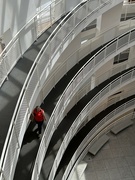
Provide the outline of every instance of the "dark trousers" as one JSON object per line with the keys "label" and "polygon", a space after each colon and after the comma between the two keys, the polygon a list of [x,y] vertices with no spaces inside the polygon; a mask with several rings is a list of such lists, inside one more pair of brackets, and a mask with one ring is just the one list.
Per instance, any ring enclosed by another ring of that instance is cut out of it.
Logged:
{"label": "dark trousers", "polygon": [[36,121],[37,126],[38,124],[38,129],[37,130],[39,133],[40,135],[42,130],[43,121],[39,122]]}

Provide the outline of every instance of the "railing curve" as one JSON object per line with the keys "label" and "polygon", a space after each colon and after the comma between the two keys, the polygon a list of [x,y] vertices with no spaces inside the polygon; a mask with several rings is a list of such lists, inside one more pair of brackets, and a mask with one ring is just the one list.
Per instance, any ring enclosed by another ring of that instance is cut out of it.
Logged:
{"label": "railing curve", "polygon": [[[17,161],[24,134],[27,127],[30,114],[33,108],[34,104],[36,100],[35,100],[39,93],[45,80],[48,76],[51,69],[55,63],[56,59],[58,56],[59,48],[61,53],[67,46],[84,27],[84,26],[80,28],[79,27],[83,22],[86,26],[95,18],[95,14],[99,15],[115,5],[120,3],[123,0],[115,1],[115,3],[111,0],[107,0],[109,1],[106,1],[102,4],[98,4],[94,5],[95,10],[94,11],[90,9],[91,7],[91,1],[88,1],[85,3],[79,8],[77,6],[78,10],[71,15],[72,18],[67,18],[74,21],[68,21],[68,22],[71,26],[71,28],[70,26],[67,33],[67,31],[66,22],[63,26],[61,22],[59,26],[60,27],[59,31],[55,34],[56,30],[53,32],[54,34],[53,38],[50,40],[49,38],[47,41],[43,46],[34,63],[27,77],[22,90],[13,116],[12,121],[8,135],[8,137],[6,140],[6,145],[4,145],[4,150],[2,154],[1,166],[1,172],[5,179],[9,179],[9,173],[11,178],[12,179]],[[61,36],[61,31],[60,31],[64,26],[65,30],[64,32],[63,30],[63,34],[62,38],[65,37],[64,41],[61,42],[61,39],[59,39]],[[83,9],[85,13],[78,19],[80,13],[81,15],[82,11]],[[66,43],[69,37],[70,41],[66,44]],[[87,22],[84,22],[87,16]],[[44,74],[45,74],[44,80],[42,79]],[[64,18],[63,22],[68,19]],[[70,35],[72,34],[71,39],[70,39],[69,35]],[[77,18],[75,22],[75,14]],[[85,10],[89,10],[90,12],[87,11],[87,14]],[[61,50],[61,48],[63,44],[63,48]],[[11,157],[12,161],[9,161]],[[75,26],[73,27],[72,27],[73,24]],[[98,9],[97,5],[99,5]],[[76,31],[75,33],[75,29],[76,27]],[[43,60],[46,59],[46,61]],[[49,73],[48,71],[49,68]]]}
{"label": "railing curve", "polygon": [[[87,24],[85,21],[85,26],[91,22],[95,18],[95,14],[99,15],[119,3],[123,0],[115,1],[109,0],[102,3],[104,4],[99,4],[99,2],[94,5],[95,10],[91,9],[91,1],[86,1],[79,9],[79,5],[73,9],[70,13],[71,16],[67,15],[64,19],[53,32],[46,42],[43,46],[34,63],[33,64],[31,69],[27,77],[19,97],[13,116],[4,147],[2,154],[0,163],[1,171],[2,176],[7,180],[10,173],[10,179],[12,179],[17,161],[24,134],[26,129],[29,122],[29,117],[32,110],[37,97],[40,91],[45,80],[48,76],[51,69],[53,67],[58,56],[57,52],[58,52],[62,53],[67,46],[84,27],[83,24],[87,16]],[[59,50],[57,45],[61,40],[57,42],[61,36],[61,32],[62,28],[66,28],[64,29],[62,39],[64,36],[63,42],[62,40],[63,45],[63,49],[61,49],[62,46],[59,45]],[[82,8],[86,12],[78,20],[78,15],[82,12]],[[70,41],[64,47],[65,42],[70,38]],[[44,82],[42,78],[45,73],[47,77],[44,77]],[[66,25],[70,24],[68,31]],[[80,24],[82,27],[78,30]],[[78,29],[75,34],[75,28]],[[75,21],[75,17],[77,17],[77,21]],[[72,34],[71,38],[68,36]],[[58,31],[56,34],[56,29]],[[90,11],[88,14],[88,10]],[[50,41],[50,37],[52,38]],[[46,61],[43,60],[46,59]],[[85,7],[90,7],[88,8]],[[68,21],[67,19],[68,16]],[[65,25],[64,23],[65,20]],[[49,67],[49,72],[48,70]]]}
{"label": "railing curve", "polygon": [[[87,116],[89,119],[88,121],[90,121],[93,117],[91,116],[88,117],[88,112],[90,114],[91,112],[91,115],[93,111],[99,103],[101,103],[107,97],[113,94],[116,88],[117,89],[118,89],[120,85],[120,87],[125,85],[125,81],[127,83],[128,79],[130,83],[131,77],[135,78],[135,67],[133,70],[129,70],[129,72],[127,72],[122,75],[111,82],[96,94],[90,101],[83,109],[79,114],[75,120],[66,134],[60,147],[55,158],[55,160],[53,164],[53,166],[50,173],[49,180],[53,179],[55,175],[57,168],[58,167],[64,153],[69,143],[74,136],[77,132],[80,127],[82,128],[82,124],[84,124],[84,120],[85,120]],[[97,113],[99,113],[98,111]],[[54,170],[55,168],[55,172]]]}
{"label": "railing curve", "polygon": [[[46,66],[47,68],[46,68],[47,71],[49,69],[50,70],[50,66],[51,66],[51,64],[48,64],[48,67]],[[50,128],[49,130],[50,137],[52,135],[52,132],[50,133],[50,130],[51,130],[52,126]],[[105,3],[102,5],[103,8],[105,5],[108,5],[108,0],[107,3]],[[46,74],[43,73],[45,75],[43,76],[45,78],[45,76],[46,76],[47,72],[46,72]],[[48,139],[47,143],[48,143],[48,141],[50,141],[50,139]],[[91,16],[88,14],[87,17]],[[93,15],[93,12],[95,12],[93,10],[92,15]],[[44,153],[42,152],[42,156]],[[38,174],[38,173],[35,173],[35,174]],[[55,57],[57,57],[57,55]],[[78,28],[78,26],[77,27]],[[49,52],[51,52],[49,51]],[[46,144],[46,145],[48,145]],[[87,2],[88,3],[88,2]],[[97,12],[97,11],[96,11]],[[42,77],[41,77],[42,78]],[[53,127],[54,128],[54,127]],[[41,160],[41,159],[40,159]],[[35,176],[35,175],[34,176]]]}
{"label": "railing curve", "polygon": [[[43,87],[49,87],[52,85],[50,84],[56,85],[57,83],[60,79],[63,76],[68,72],[69,68],[71,69],[73,67],[74,63],[72,65],[72,59],[74,59],[74,62],[77,63],[82,59],[89,54],[94,50],[104,44],[108,42],[110,42],[104,40],[106,36],[106,33],[111,33],[112,29],[111,30],[109,29],[100,34],[96,36],[96,39],[94,38],[91,39],[82,44],[80,48],[79,48],[68,56],[64,61],[64,62],[58,66],[49,77],[49,79],[45,82],[45,86]],[[135,28],[135,24],[134,20],[135,18],[131,18],[131,19],[125,21],[120,23],[120,24],[114,27],[113,29],[117,32],[114,38],[115,38],[128,31],[131,29]],[[49,93],[52,90],[49,88],[47,89],[45,88],[45,91]],[[98,42],[97,45],[95,45],[95,41]],[[64,73],[60,73],[61,75],[60,77],[59,74],[59,72],[63,72]],[[90,45],[93,43],[94,43],[94,46]],[[68,64],[70,64],[70,66],[68,69]],[[89,47],[90,48],[85,48],[85,47]],[[51,90],[49,92],[48,89]],[[109,40],[111,40],[110,38]],[[85,50],[86,49],[88,50]],[[44,89],[43,90],[44,92]]]}
{"label": "railing curve", "polygon": [[[16,34],[12,39],[6,46],[3,50],[0,55],[0,85],[1,87],[5,79],[8,79],[8,75],[14,66],[17,62],[23,55],[24,51],[22,46],[21,43],[22,34],[25,32],[28,26],[32,25],[33,30],[31,30],[31,33],[33,33],[33,38],[28,42],[32,44],[46,29],[58,20],[61,16],[65,14],[65,10],[64,8],[60,8],[61,10],[54,18],[52,13],[53,9],[59,7],[61,2],[61,6],[63,6],[64,3],[62,2],[65,0],[59,0],[56,4],[53,0],[53,2],[50,2],[39,11],[28,21],[26,23]],[[47,15],[48,11],[50,15],[49,19],[46,20],[44,16]],[[42,30],[39,29],[42,23],[47,23],[43,25],[42,26]]]}
{"label": "railing curve", "polygon": [[[100,136],[106,133],[113,127],[116,122],[115,121],[115,116],[111,118],[112,119],[107,121],[109,122],[107,122],[103,125],[102,126],[99,122],[96,127],[92,129],[81,143],[75,152],[71,159],[70,163],[68,164],[66,169],[62,178],[62,180],[69,180],[71,178],[73,171],[80,160],[85,156],[89,149]],[[133,113],[134,112],[132,112],[128,114],[123,117],[120,117],[120,119],[116,121],[122,121],[128,119],[132,119]],[[134,104],[131,108],[131,109],[135,107]]]}
{"label": "railing curve", "polygon": [[[29,79],[31,79],[31,75],[34,69],[36,68],[38,56],[37,56],[36,60],[35,60],[27,77],[24,84],[18,100],[17,103],[12,119],[10,125],[8,132],[3,149],[0,161],[1,176],[0,177],[6,179],[6,177],[11,179],[11,176],[9,177],[9,173],[6,173],[6,175],[4,175],[4,171],[2,166],[4,166],[8,163],[10,167],[9,168],[8,170],[6,167],[6,171],[11,171],[9,170],[12,166],[10,165],[12,161],[8,162],[8,158],[5,162],[5,157],[7,158],[8,149],[10,149],[10,145],[9,143],[13,136],[16,139],[16,146],[12,145],[15,147],[12,147],[13,149],[9,150],[15,153],[13,154],[17,153],[16,150],[13,150],[17,145],[17,149],[19,149],[21,147],[21,143],[18,141],[16,136],[19,135],[19,132],[21,128],[20,126],[21,126],[19,122],[18,126],[19,126],[18,132],[12,132],[15,131],[15,127],[14,127],[17,123],[17,117],[19,114],[18,110],[19,111],[21,111],[21,109],[20,105],[22,105],[22,110],[23,112],[25,107],[26,108],[26,112],[25,114],[29,114],[29,112],[27,106],[28,103],[24,96],[24,95],[27,90],[26,86],[27,87]],[[74,10],[81,4],[79,4],[62,20],[58,26],[54,29],[53,33],[54,35],[61,26],[64,21],[68,18],[69,14],[72,14],[72,11],[76,11]],[[2,57],[3,55],[15,40],[18,35],[25,27],[25,25],[16,35],[14,39],[9,43],[1,54]],[[45,44],[49,43],[51,38],[54,36],[51,34]],[[33,17],[32,20],[28,21],[29,24],[37,15]],[[43,50],[42,48],[39,54],[42,54]],[[41,13],[46,7],[39,12]],[[48,6],[50,6],[49,4]],[[26,119],[26,115],[25,116]],[[23,123],[22,121],[21,123]],[[24,135],[24,132],[23,133]]]}
{"label": "railing curve", "polygon": [[[94,67],[101,67],[102,64],[103,66],[103,62],[107,62],[107,58],[110,59],[121,52],[125,48],[124,50],[135,44],[135,29],[133,29],[118,37],[109,43],[93,56],[80,70],[73,78],[70,82],[65,90],[61,96],[50,118],[42,139],[38,154],[37,153],[36,166],[41,163],[41,159],[43,158],[43,151],[42,147],[47,147],[51,138],[52,135],[55,129],[59,124],[63,118],[64,116],[64,111],[70,101],[76,92],[82,85],[81,83],[83,82],[84,83],[88,77],[89,74],[95,70],[96,72],[96,68]],[[114,47],[112,49],[112,51],[110,51],[110,47]],[[46,151],[44,148],[44,153],[46,153]],[[79,81],[79,85],[77,84]],[[37,174],[36,172],[33,173]],[[112,52],[113,54],[113,55],[111,54]],[[133,31],[133,35],[132,33]],[[124,38],[125,36],[125,40]],[[105,57],[104,55],[105,53]]]}

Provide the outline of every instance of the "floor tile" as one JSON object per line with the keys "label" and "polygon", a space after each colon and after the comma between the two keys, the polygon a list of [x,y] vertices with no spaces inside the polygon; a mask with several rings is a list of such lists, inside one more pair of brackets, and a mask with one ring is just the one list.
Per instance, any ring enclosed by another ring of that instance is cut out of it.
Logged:
{"label": "floor tile", "polygon": [[130,168],[132,173],[135,179],[135,166],[131,166]]}
{"label": "floor tile", "polygon": [[104,147],[100,149],[96,156],[91,156],[91,160],[88,163],[87,168],[85,172],[87,176],[88,179],[85,180],[95,180],[91,178],[96,178],[96,180],[131,180],[135,180],[135,124],[131,127],[126,129],[117,135],[115,135],[109,132],[108,135],[111,139],[106,143]]}
{"label": "floor tile", "polygon": [[97,177],[98,180],[104,180],[102,179],[106,180],[110,180],[109,174],[108,171],[96,171]]}
{"label": "floor tile", "polygon": [[118,180],[119,179],[120,180],[121,176],[120,177],[120,173],[118,169],[111,169],[109,170],[108,170],[110,178],[110,180]]}
{"label": "floor tile", "polygon": [[121,174],[121,179],[128,178],[133,178],[133,176],[130,168],[128,166],[126,167],[119,168],[120,176]]}

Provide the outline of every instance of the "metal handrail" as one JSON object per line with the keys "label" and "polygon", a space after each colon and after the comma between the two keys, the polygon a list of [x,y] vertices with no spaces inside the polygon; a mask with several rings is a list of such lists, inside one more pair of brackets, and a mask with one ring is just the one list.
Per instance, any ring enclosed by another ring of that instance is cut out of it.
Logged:
{"label": "metal handrail", "polygon": [[[134,30],[135,30],[134,28],[133,30],[131,30],[127,32],[116,38],[110,42],[98,52],[91,58],[90,59],[80,70],[72,79],[65,90],[64,91],[63,93],[59,99],[59,101],[58,101],[56,106],[50,118],[49,122],[51,125],[51,119],[53,122],[53,117],[55,117],[55,111],[56,113],[58,108],[59,108],[58,104],[59,106],[60,102],[64,95],[63,95],[67,90],[70,86],[74,80],[79,74],[80,72],[81,74],[81,70],[82,71],[84,67],[86,67],[89,62],[95,57],[99,54],[99,52],[103,51],[105,48],[106,47],[108,47],[112,43],[116,41],[118,41],[118,39],[119,39],[128,33],[129,33]],[[59,112],[59,117],[56,118],[61,119],[61,115],[62,116]],[[46,137],[46,132],[48,131],[45,131],[43,137]],[[56,128],[58,125],[57,123],[57,125],[54,123],[53,123]],[[43,142],[42,141],[44,140],[42,137],[41,145],[41,147]],[[38,154],[37,157],[38,159]],[[63,109],[62,110],[63,112]]]}
{"label": "metal handrail", "polygon": [[[67,86],[59,99],[55,108],[53,111],[51,116],[50,119],[54,116],[55,112],[56,110],[57,112],[58,104],[60,104],[60,102],[66,92],[71,85],[74,80],[75,80],[78,75],[79,77],[79,75],[82,71],[94,58],[95,57],[107,47],[113,43],[114,42],[119,40],[117,39],[119,39],[125,35],[127,34],[127,32],[118,37],[113,40],[106,45],[102,48],[89,59],[81,68],[75,75],[71,80]],[[133,29],[134,31],[135,29],[135,28]],[[132,30],[128,31],[129,32]]]}
{"label": "metal handrail", "polygon": [[[19,112],[18,111],[19,107],[20,108],[22,100],[23,100],[23,95],[24,95],[26,91],[25,91],[27,88],[28,82],[29,84],[29,78],[30,80],[33,71],[37,66],[38,61],[40,57],[41,54],[42,56],[43,51],[42,53],[43,48],[40,52],[40,55],[37,57],[36,62],[37,63],[34,63],[27,77],[23,87],[24,87],[21,92],[20,94],[19,101],[19,105],[17,102],[17,107],[15,109],[15,113],[14,116],[13,114],[14,120]],[[48,44],[50,43],[49,41]],[[108,2],[110,2],[109,0]],[[13,126],[12,127],[13,129]]]}
{"label": "metal handrail", "polygon": [[[115,79],[107,85],[94,96],[89,102],[82,110],[77,117],[69,129],[65,136],[57,153],[55,160],[53,164],[53,166],[50,173],[49,180],[53,177],[54,179],[54,169],[53,169],[55,166],[56,163],[58,167],[59,164],[61,159],[60,160],[60,156],[62,159],[62,149],[66,149],[66,148],[68,145],[71,140],[69,141],[69,138],[68,141],[67,143],[67,136],[68,138],[71,133],[72,131],[72,137],[69,137],[72,138],[74,136],[77,131],[75,127],[79,126],[78,127],[78,130],[81,125],[77,123],[81,116],[85,110],[85,109],[89,109],[91,110],[92,108],[93,106],[91,105],[92,107],[90,108],[88,108],[96,98],[99,97],[102,92],[109,87],[111,87],[111,85],[125,75],[127,75],[129,73],[135,72],[135,68],[132,69],[134,70],[129,70],[129,72],[127,72],[121,75]],[[82,119],[81,122],[82,123],[83,123]],[[85,118],[87,115],[86,113]],[[64,143],[65,141],[66,143],[66,144]],[[102,96],[101,99],[103,98]],[[89,121],[91,120],[90,118]],[[111,89],[110,90],[111,92]],[[95,107],[95,104],[94,105]],[[64,151],[63,152],[64,154]]]}
{"label": "metal handrail", "polygon": [[[38,21],[42,19],[41,16],[39,19],[40,14],[44,14],[42,13],[47,10],[48,12],[50,9],[50,13],[51,13],[51,8],[54,1],[46,5],[40,10],[38,12],[36,11],[35,15],[29,20],[27,22],[16,34],[12,39],[6,46],[3,50],[0,55],[0,60],[1,70],[4,71],[0,80],[0,87],[1,87],[6,79],[8,80],[8,74],[10,73],[14,66],[17,62],[23,55],[24,52],[28,49],[28,45],[26,45],[25,49],[23,49],[23,45],[21,44],[21,40],[22,36],[19,35],[25,32],[26,28],[29,24],[34,26],[34,36],[32,40],[30,40],[30,46],[41,34],[42,33],[50,26],[60,18],[60,15],[59,13],[57,18],[56,16],[55,19],[50,14],[49,25],[43,27],[43,29],[38,31],[38,26],[40,29],[40,22],[38,25]],[[13,54],[9,55],[9,53],[14,53],[13,50],[17,56],[16,58],[12,59],[12,55]],[[62,5],[64,0],[60,0],[54,5],[56,6],[60,4],[61,3]],[[61,15],[64,15],[65,13],[65,9],[62,10]],[[2,68],[4,65],[5,71]],[[15,45],[15,44],[18,44],[17,48]],[[18,49],[16,51],[15,47],[16,48]],[[7,64],[7,63],[9,63],[8,67]],[[44,22],[46,22],[45,19]],[[11,60],[10,57],[10,55],[11,56]],[[9,62],[6,61],[9,60]],[[33,31],[32,29],[31,31]]]}
{"label": "metal handrail", "polygon": [[[10,137],[14,126],[14,122],[16,117],[16,115],[18,112],[19,107],[21,103],[21,101],[26,90],[26,87],[28,83],[29,79],[31,76],[32,71],[34,70],[36,65],[37,65],[37,61],[36,63],[37,57],[36,60],[35,60],[25,81],[19,96],[14,112],[12,117],[8,131],[4,145],[1,156],[0,161],[0,169],[2,169],[3,161],[4,161],[4,157],[6,153],[6,151]],[[36,15],[30,19],[27,24],[23,26],[19,32],[15,35],[14,39],[11,40],[8,44],[3,51],[5,51],[6,51],[12,42],[16,39],[18,35],[32,20],[36,17],[38,16]],[[49,5],[50,7],[50,4],[48,5],[42,9],[39,13],[43,12],[45,8],[46,9]],[[1,56],[4,52],[2,52],[0,55]],[[53,3],[52,1],[51,3]]]}
{"label": "metal handrail", "polygon": [[[100,122],[90,131],[81,143],[77,149],[74,153],[69,164],[68,164],[66,169],[63,175],[62,180],[68,180],[72,174],[72,171],[80,160],[81,159],[85,156],[88,151],[88,150],[100,136],[108,132],[116,123],[129,118],[133,115],[133,112],[129,113],[129,114],[119,118],[119,119],[114,120],[115,118],[115,116],[112,117],[108,122],[103,125],[100,125]],[[131,105],[131,109],[133,109],[134,108],[134,104],[133,107]],[[102,121],[106,118],[105,116]],[[125,110],[128,111],[128,110],[129,109]]]}
{"label": "metal handrail", "polygon": [[[50,42],[51,38],[55,35],[57,31],[62,25],[69,16],[79,7],[81,3],[77,5],[73,10],[68,13],[65,17],[58,25],[54,30],[45,43],[41,49],[29,72],[25,81],[22,89],[17,102],[11,121],[8,132],[6,138],[3,149],[0,160],[0,168],[2,171],[2,167],[4,162],[4,157],[5,157],[8,146],[8,144],[11,134],[13,130],[16,116],[18,112],[18,110],[20,107],[20,106],[23,96],[24,95],[27,88],[26,88],[28,84],[29,80],[31,77],[31,75],[33,71],[37,66],[37,63],[44,50],[44,49]],[[8,48],[10,44],[6,47],[7,48]],[[31,21],[30,19],[29,23]],[[34,18],[36,17],[35,15]],[[19,34],[18,32],[17,35]]]}
{"label": "metal handrail", "polygon": [[2,57],[4,53],[8,50],[9,46],[10,48],[13,41],[14,43],[18,37],[17,37],[23,30],[24,29],[28,26],[28,24],[32,22],[38,15],[39,14],[42,12],[52,4],[54,2],[52,2],[46,6],[42,9],[29,20],[27,22],[16,34],[12,39],[6,46],[2,52],[1,51],[0,57]]}
{"label": "metal handrail", "polygon": [[[49,139],[48,141],[45,143],[48,143]],[[54,115],[53,113],[52,117]],[[52,136],[52,131],[51,134]],[[55,126],[55,125],[54,124],[54,126]],[[54,127],[53,126],[53,128],[54,128]],[[43,142],[43,144],[44,144],[44,143]],[[42,146],[42,145],[41,144],[41,146]],[[37,170],[37,167],[36,168]]]}

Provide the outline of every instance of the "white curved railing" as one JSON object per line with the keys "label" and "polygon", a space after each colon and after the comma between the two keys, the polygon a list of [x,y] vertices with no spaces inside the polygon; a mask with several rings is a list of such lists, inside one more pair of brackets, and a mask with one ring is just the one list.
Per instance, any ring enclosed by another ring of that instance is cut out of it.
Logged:
{"label": "white curved railing", "polygon": [[[126,67],[124,63],[122,67],[122,65],[119,67],[112,68],[96,77],[96,75],[93,81],[93,79],[90,79],[84,84],[83,85],[76,93],[74,97],[74,99],[78,99],[77,100],[74,105],[82,98],[87,94],[93,89],[102,83],[107,80],[111,77],[125,70],[126,68],[127,70],[127,65]],[[131,60],[130,58],[130,62],[134,64],[135,58]],[[95,84],[94,85],[91,89],[91,84]],[[94,74],[94,73],[90,76],[92,77]],[[96,111],[96,113],[99,113],[99,111]],[[123,91],[122,94],[125,94]],[[103,67],[104,69],[104,66]]]}
{"label": "white curved railing", "polygon": [[[112,40],[111,36],[109,40],[109,38],[106,38],[106,33],[111,35],[112,29],[110,30],[105,31],[99,35],[98,34],[95,38],[91,38],[93,39],[87,41],[87,42],[82,44],[81,47],[72,53],[64,60],[63,58],[63,62],[59,64],[59,66],[55,69],[53,71],[49,76],[49,77],[45,83],[44,85],[45,89],[44,87],[42,91],[44,97],[44,94],[49,94],[52,88],[50,87],[54,87],[61,78],[62,77],[77,63],[89,54],[94,50],[104,44]],[[125,33],[130,30],[134,28],[135,28],[135,18],[131,18],[133,19],[127,20],[125,21],[120,23],[119,25],[114,27],[113,30],[116,34],[114,38],[121,35],[121,34]],[[107,39],[106,41],[104,40]],[[70,67],[69,65],[70,63]]]}
{"label": "white curved railing", "polygon": [[[106,133],[118,122],[123,121],[127,119],[132,119],[133,113],[135,112],[128,113],[130,114],[123,116],[125,117],[120,117],[120,118],[115,120],[115,115],[115,111],[114,109],[114,114],[113,113],[111,114],[111,113],[100,122],[91,130],[81,143],[75,152],[71,159],[71,160],[68,165],[66,169],[62,178],[62,180],[70,180],[74,170],[76,166],[79,162],[80,160],[84,158],[84,157],[87,153],[89,149],[95,142],[95,141],[99,139],[99,137]],[[132,110],[135,106],[135,104],[133,104],[131,108]],[[129,110],[131,105],[127,105],[130,107],[127,107]],[[111,119],[108,119],[108,116],[111,118]],[[111,115],[114,115],[114,118],[113,116],[112,116]],[[126,104],[124,105],[126,106]],[[126,112],[126,108],[125,109]],[[104,122],[106,123],[103,123]]]}
{"label": "white curved railing", "polygon": [[[55,22],[64,14],[65,14],[64,0],[58,0],[60,1],[56,3],[54,2],[49,2],[49,4],[45,7],[39,11],[37,13],[33,18],[28,21],[14,37],[9,43],[0,55],[0,86],[2,85],[6,78],[7,79],[8,79],[8,75],[14,66],[17,62],[20,57],[22,56],[24,51],[22,46],[21,43],[21,39],[20,34],[22,35],[25,31],[28,26],[32,24],[32,28],[30,28],[34,30],[30,32],[33,33],[34,37],[35,38],[31,41],[27,39],[27,43],[24,44],[30,43],[32,44],[43,32],[44,31]],[[125,20],[126,18],[126,13],[125,15]],[[56,12],[58,13],[55,13]]]}
{"label": "white curved railing", "polygon": [[[130,63],[135,65],[135,58],[128,60],[124,63],[120,64],[122,65],[118,67],[112,67],[112,68],[108,70],[96,77],[96,75],[94,79],[95,80],[89,79],[87,83],[83,84],[83,85],[76,93],[74,99],[76,99],[75,104],[84,96],[91,90],[91,84],[95,84],[93,85],[97,86],[111,77],[124,70],[127,69],[127,67],[126,65],[129,60],[130,62]],[[134,89],[131,88],[131,90],[127,92],[128,91],[122,91],[122,92],[119,96],[121,100],[121,96],[125,98],[134,94]],[[106,108],[108,108],[102,105],[101,104],[100,110],[95,110],[97,111],[93,112],[93,115],[91,112],[92,117],[93,117],[98,113],[102,111]],[[95,74],[94,72],[91,76],[94,74]],[[129,68],[131,67],[128,67],[128,69]],[[96,109],[98,108],[97,106]],[[93,86],[92,88],[94,88]]]}
{"label": "white curved railing", "polygon": [[[107,99],[100,104],[96,106],[96,108],[90,113],[90,117],[91,119],[93,118],[100,113],[110,106],[113,105],[122,100],[130,97],[134,95],[134,88],[131,88],[131,89],[118,95],[115,100],[112,100],[114,101],[110,104],[108,99]],[[78,128],[77,133],[82,129],[82,127],[86,125],[88,120],[89,120],[89,116],[88,119],[85,120],[82,125]]]}
{"label": "white curved railing", "polygon": [[[36,62],[35,61],[24,84],[21,92],[15,109],[10,125],[6,139],[2,153],[0,161],[0,175],[1,179],[7,180],[8,178],[12,179],[12,173],[9,177],[9,173],[11,173],[12,166],[15,166],[14,160],[16,163],[17,157],[16,159],[16,155],[18,154],[18,149],[22,148],[21,147],[21,143],[19,141],[19,132],[21,137],[24,134],[25,130],[22,133],[22,135],[20,131],[23,123],[23,120],[25,120],[25,128],[28,128],[26,127],[29,122],[29,118],[26,116],[31,113],[29,113],[29,108],[27,96],[26,94],[24,98],[23,96],[24,94],[27,90],[26,88],[28,79],[32,78],[31,77],[31,73],[35,67],[35,65],[38,63]],[[63,20],[55,29],[53,33],[54,34],[56,33],[59,28],[68,16],[68,14]],[[17,121],[18,116],[19,116],[25,111],[24,115],[21,118],[19,122],[15,122],[15,120]],[[49,37],[50,39],[45,44],[49,43],[51,38],[51,37]],[[43,50],[41,50],[40,53],[41,54]],[[20,106],[20,102],[22,107],[18,107]],[[6,168],[5,171],[4,173],[4,168]],[[43,11],[45,9],[42,9],[42,13]],[[36,77],[37,83],[38,81]],[[13,144],[11,147],[11,143]],[[78,7],[77,5],[76,9]],[[73,11],[75,10],[74,8]],[[51,35],[52,36],[53,38],[53,35]],[[3,51],[2,54],[4,53]],[[37,61],[38,57],[36,60]],[[22,142],[22,137],[21,140]],[[70,13],[72,13],[71,11]],[[15,127],[16,125],[16,129]],[[6,166],[7,164],[7,168]],[[7,47],[8,49],[8,46]],[[6,49],[5,50],[6,52]],[[18,112],[19,111],[21,112]],[[13,158],[14,156],[14,159]]]}
{"label": "white curved railing", "polygon": [[[133,29],[117,38],[112,41],[103,48],[92,57],[81,69],[73,78],[70,82],[65,90],[59,99],[59,100],[50,118],[45,131],[43,135],[42,139],[37,156],[36,161],[36,166],[34,166],[33,177],[32,175],[33,179],[35,175],[39,174],[41,166],[41,164],[43,161],[46,152],[46,148],[43,147],[48,147],[48,145],[53,134],[53,133],[59,124],[62,120],[65,114],[64,113],[66,112],[64,112],[71,100],[82,85],[88,78],[88,74],[90,76],[91,74],[99,68],[105,63],[112,58],[118,54],[122,51],[130,47],[135,44],[135,29]],[[39,164],[38,171],[37,173],[37,167]],[[71,105],[70,103],[70,108],[72,108]]]}
{"label": "white curved railing", "polygon": [[[96,94],[90,101],[83,109],[79,114],[75,120],[66,134],[55,158],[55,160],[52,169],[50,173],[49,180],[52,180],[54,177],[57,169],[64,153],[69,143],[74,136],[77,132],[80,127],[82,128],[82,124],[84,124],[84,120],[85,120],[87,116],[89,122],[93,118],[92,113],[93,115],[93,112],[97,106],[99,104],[104,100],[105,100],[106,97],[110,96],[114,93],[115,89],[115,88],[119,88],[119,86],[124,86],[125,82],[129,81],[130,83],[130,79],[135,78],[135,69],[134,69],[127,72],[123,74],[125,75],[122,75],[111,82]],[[90,114],[88,117],[88,113]],[[98,111],[97,114],[99,113]]]}
{"label": "white curved railing", "polygon": [[[42,9],[24,25],[9,43],[5,48],[0,55],[0,88],[2,85],[6,78],[7,80],[8,75],[21,56],[23,56],[24,50],[23,50],[24,48],[21,42],[22,35],[30,25],[32,25],[33,31],[32,33],[34,34],[32,41],[31,41],[27,39],[28,43],[27,41],[28,44],[32,44],[46,29],[58,20],[61,16],[65,14],[65,10],[63,7],[63,1],[65,0],[60,0],[57,3],[53,2],[50,3]],[[54,10],[54,8],[57,12],[57,14],[53,15],[52,13]],[[45,16],[47,17],[47,14],[49,14],[49,17],[47,18],[45,18]]]}
{"label": "white curved railing", "polygon": [[[70,16],[67,15],[56,28],[43,46],[34,63],[28,75],[21,92],[15,109],[11,123],[5,143],[1,158],[0,164],[1,170],[1,176],[7,180],[10,176],[10,180],[13,178],[14,172],[19,154],[23,138],[29,122],[29,117],[32,111],[35,102],[44,82],[48,76],[56,61],[60,55],[68,45],[82,29],[86,26],[98,16],[102,13],[106,11],[122,1],[123,0],[115,1],[109,0],[102,4],[98,4],[99,2],[94,0],[94,6],[89,0],[81,6],[78,5],[70,14]],[[85,21],[87,17],[87,23]]]}

